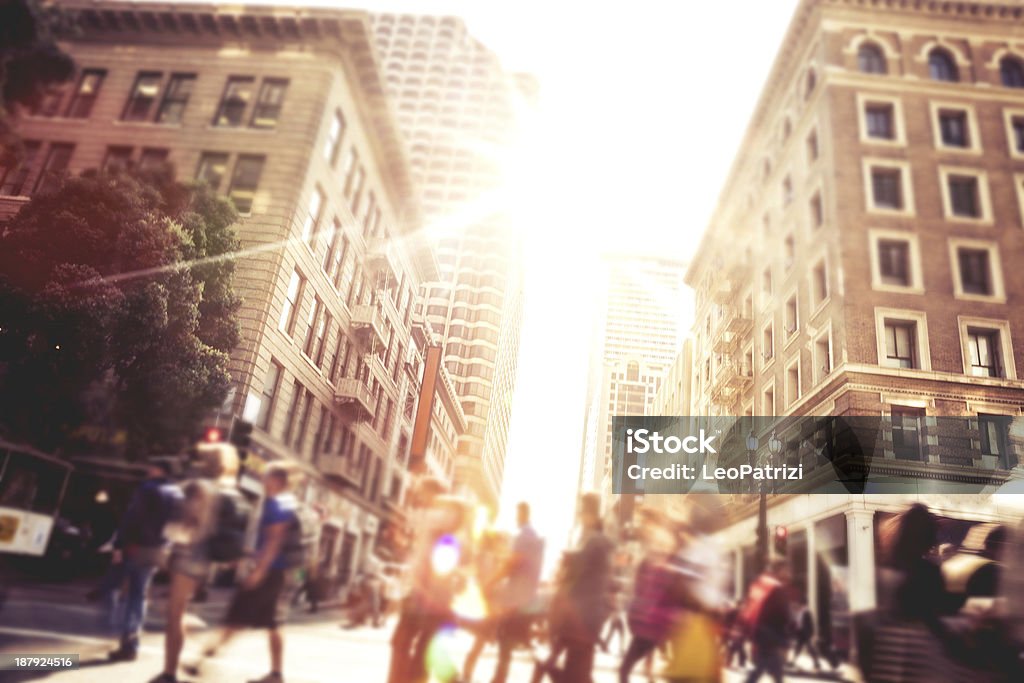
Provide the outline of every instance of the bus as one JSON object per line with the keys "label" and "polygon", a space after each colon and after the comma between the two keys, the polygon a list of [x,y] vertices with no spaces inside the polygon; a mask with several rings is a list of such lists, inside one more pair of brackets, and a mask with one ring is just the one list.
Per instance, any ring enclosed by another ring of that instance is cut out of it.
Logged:
{"label": "bus", "polygon": [[4,554],[42,557],[45,553],[66,491],[72,468],[68,463],[25,446],[13,444],[0,439],[0,555]]}

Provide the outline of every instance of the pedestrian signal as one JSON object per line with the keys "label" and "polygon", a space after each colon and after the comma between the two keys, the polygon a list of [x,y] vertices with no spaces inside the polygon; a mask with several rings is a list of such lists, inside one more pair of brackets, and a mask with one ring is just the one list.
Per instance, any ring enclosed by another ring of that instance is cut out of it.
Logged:
{"label": "pedestrian signal", "polygon": [[787,557],[788,529],[784,526],[778,526],[775,528],[774,539],[774,548],[776,555],[783,557]]}

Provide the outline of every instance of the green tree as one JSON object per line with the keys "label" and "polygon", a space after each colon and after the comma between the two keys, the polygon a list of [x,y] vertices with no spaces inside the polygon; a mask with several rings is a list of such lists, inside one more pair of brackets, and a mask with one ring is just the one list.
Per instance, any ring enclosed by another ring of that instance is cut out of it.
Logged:
{"label": "green tree", "polygon": [[74,446],[79,439],[95,442],[100,435],[122,434],[129,455],[176,451],[189,441],[206,413],[223,402],[229,385],[228,354],[239,341],[237,313],[240,303],[232,288],[236,211],[204,185],[187,185],[174,181],[172,171],[147,174],[88,172],[81,177],[65,179],[53,193],[36,196],[0,230],[0,428],[12,436],[49,449]]}
{"label": "green tree", "polygon": [[74,61],[55,43],[54,32],[62,28],[71,28],[65,17],[55,8],[42,8],[38,0],[0,0],[0,146],[6,159],[0,159],[0,163],[9,163],[20,155],[20,143],[9,121],[16,104],[31,108],[37,105],[48,89],[71,78],[74,71]]}

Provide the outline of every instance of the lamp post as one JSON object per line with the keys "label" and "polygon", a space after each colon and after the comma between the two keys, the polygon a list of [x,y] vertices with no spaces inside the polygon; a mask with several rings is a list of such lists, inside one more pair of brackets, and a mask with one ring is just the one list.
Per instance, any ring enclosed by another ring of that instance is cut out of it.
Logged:
{"label": "lamp post", "polygon": [[[766,479],[761,479],[759,486],[759,499],[756,550],[757,572],[761,573],[767,568],[768,560],[767,492]],[[783,444],[774,431],[769,438],[766,453],[757,454],[759,443],[752,431],[747,439],[747,445],[749,456],[752,460],[757,459],[757,467],[765,467],[774,466],[782,452]]]}

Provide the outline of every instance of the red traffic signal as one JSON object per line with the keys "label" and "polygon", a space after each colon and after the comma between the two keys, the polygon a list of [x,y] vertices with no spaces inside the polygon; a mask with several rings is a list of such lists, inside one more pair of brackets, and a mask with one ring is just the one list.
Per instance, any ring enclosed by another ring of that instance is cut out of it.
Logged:
{"label": "red traffic signal", "polygon": [[221,429],[217,427],[210,427],[205,430],[203,440],[207,443],[216,443],[223,440],[223,435]]}
{"label": "red traffic signal", "polygon": [[787,553],[788,531],[787,527],[783,526],[776,526],[774,533],[774,549],[777,556],[786,557]]}

